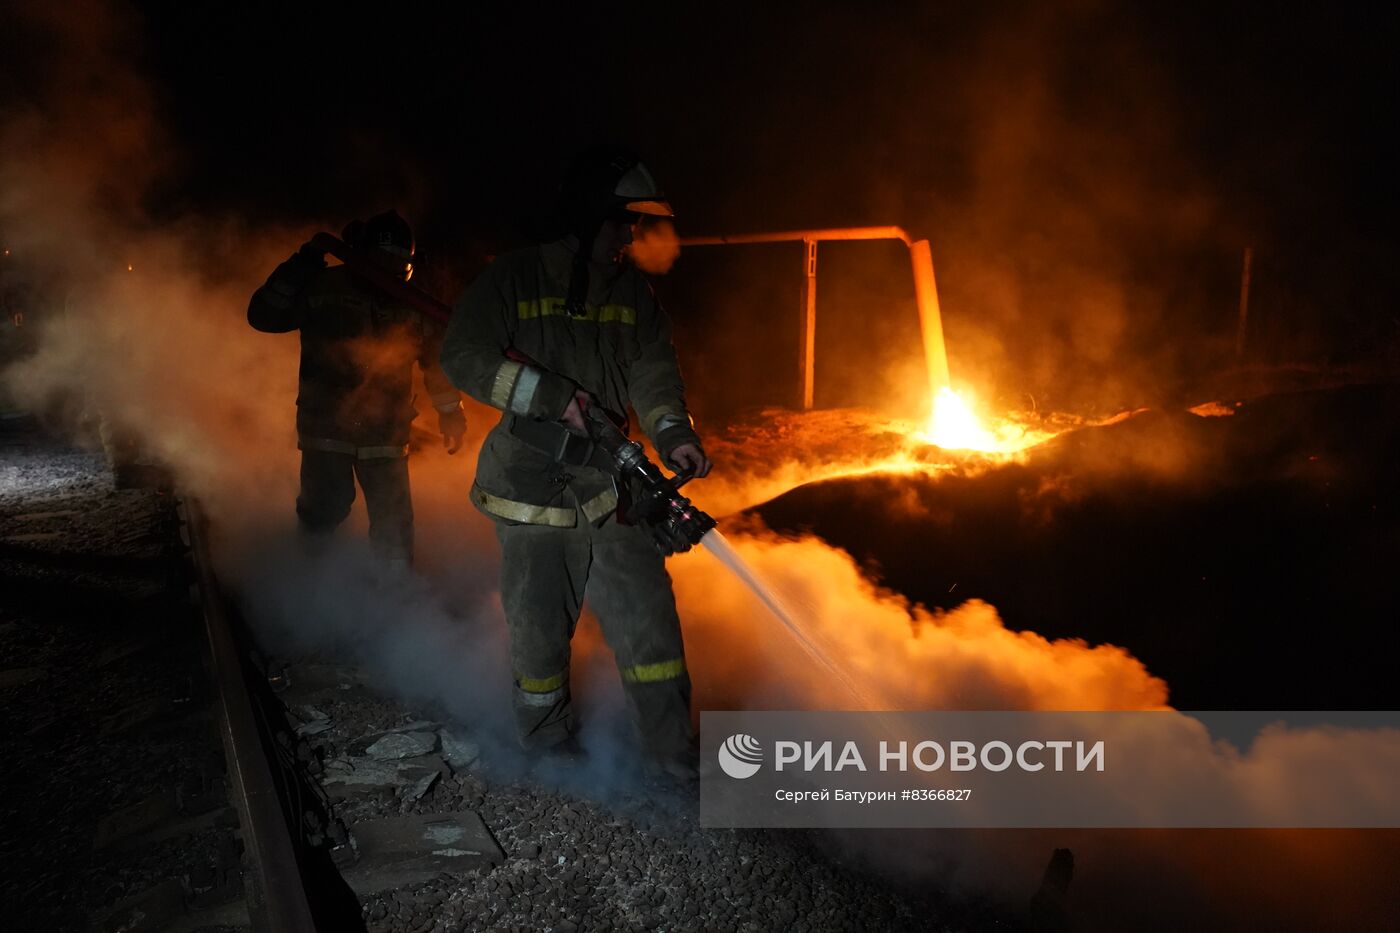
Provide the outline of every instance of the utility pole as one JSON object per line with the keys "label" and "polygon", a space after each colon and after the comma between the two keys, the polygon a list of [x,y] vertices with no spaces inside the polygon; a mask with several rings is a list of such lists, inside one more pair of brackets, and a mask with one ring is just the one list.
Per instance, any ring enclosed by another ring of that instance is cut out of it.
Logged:
{"label": "utility pole", "polygon": [[804,275],[802,291],[802,320],[800,354],[800,364],[802,384],[802,410],[812,410],[814,403],[814,370],[815,346],[817,238],[804,238]]}
{"label": "utility pole", "polygon": [[1246,246],[1243,253],[1241,280],[1239,300],[1237,332],[1235,342],[1235,355],[1238,360],[1242,359],[1247,336],[1249,296],[1251,281],[1253,247]]}

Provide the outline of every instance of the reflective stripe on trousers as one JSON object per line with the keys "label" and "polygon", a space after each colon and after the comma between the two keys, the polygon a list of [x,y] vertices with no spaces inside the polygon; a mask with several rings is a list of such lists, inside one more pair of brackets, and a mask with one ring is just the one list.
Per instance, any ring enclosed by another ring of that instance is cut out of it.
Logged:
{"label": "reflective stripe on trousers", "polygon": [[[689,705],[691,684],[685,669],[682,635],[664,559],[641,530],[609,519],[600,528],[581,521],[571,528],[497,523],[497,534],[502,547],[501,593],[510,637],[513,670],[530,674],[567,670],[572,636],[586,595],[607,641],[616,656],[631,714],[647,752],[656,756],[684,755],[692,737]],[[547,736],[560,742],[573,732],[572,713],[533,705],[534,699],[518,680],[514,703],[523,742],[532,746],[546,737],[536,721],[547,715],[554,717]],[[568,707],[568,683],[560,685]],[[531,686],[546,686],[545,676]]]}

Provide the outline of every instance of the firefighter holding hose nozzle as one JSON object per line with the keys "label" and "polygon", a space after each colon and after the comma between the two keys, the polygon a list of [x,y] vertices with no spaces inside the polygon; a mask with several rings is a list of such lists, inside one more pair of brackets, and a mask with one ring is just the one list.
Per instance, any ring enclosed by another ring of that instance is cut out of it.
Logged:
{"label": "firefighter holding hose nozzle", "polygon": [[[410,226],[397,212],[389,211],[346,226],[342,242],[319,234],[281,264],[254,294],[248,309],[248,322],[257,330],[276,334],[300,330],[301,346],[297,425],[302,460],[296,510],[303,530],[316,539],[334,530],[350,514],[357,479],[366,499],[372,548],[388,565],[406,568],[412,560],[413,516],[407,460],[410,425],[414,417],[412,366],[417,363],[439,420],[439,429],[450,454],[459,449],[467,427],[459,394],[437,364],[444,326],[402,300],[413,268],[414,240]],[[325,242],[354,250],[356,262],[326,268]],[[398,284],[392,293],[384,283]]]}
{"label": "firefighter holding hose nozzle", "polygon": [[706,475],[712,467],[691,424],[667,318],[644,276],[626,257],[635,226],[673,212],[647,169],[632,153],[599,147],[577,157],[561,189],[559,212],[568,234],[559,240],[501,256],[459,299],[445,337],[441,365],[459,389],[504,413],[482,447],[471,499],[495,523],[502,552],[501,593],[511,643],[515,720],[522,745],[531,752],[578,753],[569,681],[570,643],[586,594],[616,659],[649,773],[688,780],[696,774],[689,676],[665,554],[689,547],[714,523],[674,492],[679,483],[666,479],[621,432],[629,405],[666,463],[685,477]]}

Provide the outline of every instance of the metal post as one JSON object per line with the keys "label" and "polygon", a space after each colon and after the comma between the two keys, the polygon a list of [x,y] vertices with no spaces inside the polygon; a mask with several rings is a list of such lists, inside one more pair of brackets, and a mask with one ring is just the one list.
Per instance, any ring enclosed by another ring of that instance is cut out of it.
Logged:
{"label": "metal post", "polygon": [[918,309],[931,393],[936,394],[939,389],[951,386],[946,348],[941,320],[941,311],[938,297],[929,241],[925,239],[912,242],[909,247],[914,280],[916,301]]}
{"label": "metal post", "polygon": [[1252,266],[1252,247],[1245,247],[1243,257],[1239,303],[1237,331],[1235,345],[1235,354],[1238,359],[1243,357],[1247,333],[1248,315],[1248,306]]}
{"label": "metal post", "polygon": [[804,275],[802,291],[802,316],[800,350],[800,363],[802,383],[802,409],[811,410],[814,404],[814,370],[815,346],[817,239],[804,238]]}

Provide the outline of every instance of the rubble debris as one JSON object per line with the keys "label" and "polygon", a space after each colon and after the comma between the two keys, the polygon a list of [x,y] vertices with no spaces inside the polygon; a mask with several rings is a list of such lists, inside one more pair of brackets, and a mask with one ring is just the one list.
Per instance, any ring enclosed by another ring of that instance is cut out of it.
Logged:
{"label": "rubble debris", "polygon": [[329,715],[314,706],[308,705],[301,705],[292,710],[290,718],[295,722],[294,730],[297,735],[304,737],[318,735],[330,730],[332,725]]}
{"label": "rubble debris", "polygon": [[318,735],[330,730],[332,726],[330,719],[321,719],[300,723],[295,727],[295,731],[298,736],[306,737]]}
{"label": "rubble debris", "polygon": [[428,732],[391,732],[376,741],[365,750],[369,757],[381,760],[395,760],[421,756],[436,751],[438,744],[438,737],[436,733]]}
{"label": "rubble debris", "polygon": [[443,758],[455,773],[463,770],[478,760],[481,754],[480,746],[460,732],[446,727],[439,731],[438,735],[440,739]]}
{"label": "rubble debris", "polygon": [[[337,788],[370,790],[382,788],[400,789],[413,787],[426,780],[425,793],[432,780],[450,773],[445,763],[434,754],[401,760],[387,760],[361,756],[344,756],[326,762],[323,782],[330,791]],[[410,799],[417,800],[421,794]]]}
{"label": "rubble debris", "polygon": [[399,768],[395,763],[366,757],[344,757],[326,761],[324,783],[328,785],[339,784],[366,786],[393,786],[399,783]]}
{"label": "rubble debris", "polygon": [[363,821],[353,828],[360,854],[359,863],[345,875],[347,883],[361,896],[435,878],[445,872],[455,873],[501,865],[505,857],[478,815],[471,811],[442,814],[419,814]]}
{"label": "rubble debris", "polygon": [[441,776],[439,772],[433,770],[412,784],[404,788],[401,795],[404,800],[410,802],[420,800]]}

